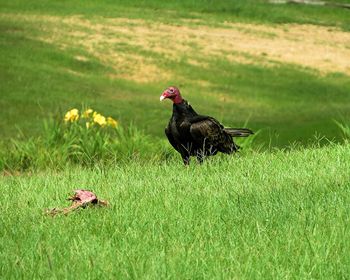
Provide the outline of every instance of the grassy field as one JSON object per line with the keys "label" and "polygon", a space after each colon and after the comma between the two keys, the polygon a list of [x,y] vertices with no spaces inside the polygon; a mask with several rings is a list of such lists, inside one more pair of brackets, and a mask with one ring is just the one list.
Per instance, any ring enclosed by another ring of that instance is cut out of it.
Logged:
{"label": "grassy field", "polygon": [[27,137],[41,134],[43,120],[53,115],[61,115],[67,110],[84,104],[105,112],[127,125],[131,122],[153,137],[164,137],[163,129],[170,115],[170,104],[159,104],[158,98],[163,89],[172,84],[178,85],[183,94],[200,113],[213,115],[228,126],[239,126],[248,121],[253,130],[263,130],[258,141],[280,147],[296,141],[306,144],[317,133],[331,139],[340,140],[340,135],[332,120],[349,118],[350,85],[348,77],[350,56],[349,33],[344,31],[349,24],[348,11],[334,8],[275,5],[253,1],[222,1],[218,3],[209,1],[179,1],[161,4],[157,1],[83,1],[61,1],[57,2],[37,1],[33,3],[21,1],[3,2],[0,17],[1,38],[0,66],[1,91],[0,106],[7,110],[0,110],[0,135],[5,138],[22,135],[19,130]]}
{"label": "grassy field", "polygon": [[[0,0],[0,192],[2,196],[0,207],[0,279],[331,279],[347,279],[350,274],[350,233],[349,229],[350,205],[350,132],[350,10],[337,8],[299,5],[278,5],[262,1],[184,1],[135,0],[9,1]],[[216,156],[199,165],[194,162],[188,167],[184,167],[179,156],[165,140],[164,129],[171,114],[171,102],[158,103],[160,94],[168,85],[176,85],[199,113],[213,116],[228,126],[247,126],[259,133],[240,144],[243,151],[233,156]],[[68,215],[47,216],[45,209],[68,206],[67,197],[80,188],[93,190],[100,198],[110,201],[108,208],[82,209]],[[118,127],[93,125],[92,116],[64,124],[64,113],[73,108],[92,109],[118,120]]]}
{"label": "grassy field", "polygon": [[[50,172],[4,177],[0,177],[0,190],[2,197],[0,223],[0,274],[2,279],[40,278],[61,279],[219,279],[347,279],[349,272],[350,233],[349,228],[350,206],[350,146],[346,144],[288,152],[263,153],[230,159],[214,159],[201,166],[195,165],[186,168],[177,160],[162,164],[147,165],[135,163],[115,167],[111,169],[97,168],[90,170],[72,168],[59,173]],[[109,200],[110,206],[106,208],[87,209],[64,216],[49,217],[43,214],[45,209],[70,205],[65,199],[75,188],[86,188],[94,190],[100,198]]]}

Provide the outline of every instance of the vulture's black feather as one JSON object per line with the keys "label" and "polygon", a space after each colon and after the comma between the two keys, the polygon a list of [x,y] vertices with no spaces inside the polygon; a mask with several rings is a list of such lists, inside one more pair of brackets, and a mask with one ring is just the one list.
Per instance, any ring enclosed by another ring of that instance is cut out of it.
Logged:
{"label": "vulture's black feather", "polygon": [[246,137],[254,133],[246,128],[225,128],[215,119],[211,117],[197,114],[190,104],[181,97],[179,90],[175,87],[170,87],[161,94],[161,100],[168,98],[173,101],[173,113],[168,125],[165,130],[165,133],[171,145],[180,153],[185,164],[189,164],[190,156],[196,156],[199,162],[202,162],[205,156],[209,156],[217,154],[219,152],[230,154],[238,150],[239,146],[234,143],[233,137]]}

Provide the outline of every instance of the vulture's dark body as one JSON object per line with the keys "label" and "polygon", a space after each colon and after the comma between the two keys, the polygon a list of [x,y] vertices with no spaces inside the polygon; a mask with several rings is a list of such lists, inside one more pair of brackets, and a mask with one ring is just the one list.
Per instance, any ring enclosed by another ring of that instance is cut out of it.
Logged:
{"label": "vulture's dark body", "polygon": [[238,150],[239,147],[234,143],[232,137],[235,136],[247,136],[253,133],[247,129],[238,129],[224,128],[218,121],[211,117],[207,116],[198,115],[188,103],[188,102],[184,100],[178,104],[173,103],[173,113],[165,132],[171,145],[180,153],[185,164],[188,164],[190,156],[196,156],[199,161],[201,162],[205,156],[214,155],[220,152],[230,154]]}

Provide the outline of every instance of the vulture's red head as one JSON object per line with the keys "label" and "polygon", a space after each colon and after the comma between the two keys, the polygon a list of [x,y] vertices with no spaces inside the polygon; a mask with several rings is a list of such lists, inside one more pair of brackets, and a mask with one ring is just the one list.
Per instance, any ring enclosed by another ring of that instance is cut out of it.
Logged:
{"label": "vulture's red head", "polygon": [[172,87],[169,87],[164,91],[160,97],[160,101],[163,101],[165,99],[169,99],[173,101],[173,103],[177,104],[182,102],[183,100],[181,96],[180,92],[178,88],[174,86],[170,86]]}

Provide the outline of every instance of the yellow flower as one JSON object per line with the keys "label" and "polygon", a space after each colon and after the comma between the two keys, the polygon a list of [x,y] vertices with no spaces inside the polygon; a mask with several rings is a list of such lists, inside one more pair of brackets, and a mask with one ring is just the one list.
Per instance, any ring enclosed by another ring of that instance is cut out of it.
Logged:
{"label": "yellow flower", "polygon": [[94,111],[91,109],[87,109],[87,111],[86,109],[82,115],[83,118],[89,118],[91,113]]}
{"label": "yellow flower", "polygon": [[95,123],[97,123],[101,126],[105,126],[106,124],[106,118],[100,114],[98,113],[95,114],[94,112],[94,119],[93,119]]}
{"label": "yellow flower", "polygon": [[86,127],[88,130],[91,126],[90,122],[86,122]]}
{"label": "yellow flower", "polygon": [[79,113],[78,109],[74,109],[76,108],[73,109],[69,111],[65,114],[64,121],[66,122],[70,121],[71,122],[77,121],[79,118]]}
{"label": "yellow flower", "polygon": [[107,120],[107,124],[112,127],[115,128],[118,126],[118,122],[111,117],[108,117]]}

